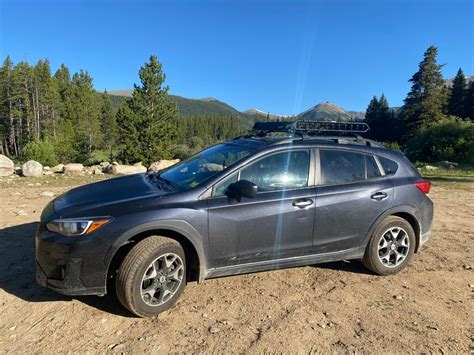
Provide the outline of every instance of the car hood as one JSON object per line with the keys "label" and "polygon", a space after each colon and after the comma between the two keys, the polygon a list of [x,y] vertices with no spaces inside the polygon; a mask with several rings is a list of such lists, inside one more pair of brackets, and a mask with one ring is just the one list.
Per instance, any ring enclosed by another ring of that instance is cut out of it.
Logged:
{"label": "car hood", "polygon": [[54,210],[60,217],[70,217],[86,211],[93,214],[94,209],[104,210],[99,207],[105,207],[121,203],[130,202],[144,198],[164,195],[170,193],[159,189],[148,181],[144,173],[108,179],[103,181],[82,186],[75,188],[58,197],[54,202]]}

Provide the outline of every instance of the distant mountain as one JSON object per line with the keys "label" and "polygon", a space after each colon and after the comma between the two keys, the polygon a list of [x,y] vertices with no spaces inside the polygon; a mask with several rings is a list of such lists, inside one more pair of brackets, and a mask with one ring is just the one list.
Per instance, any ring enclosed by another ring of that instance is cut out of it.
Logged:
{"label": "distant mountain", "polygon": [[[240,114],[236,109],[225,103],[213,98],[195,99],[190,99],[175,95],[170,95],[171,98],[176,101],[179,113],[184,116],[195,115],[220,115],[236,116]],[[111,96],[113,102],[119,105],[125,99],[132,96],[133,90],[115,90],[107,92]]]}
{"label": "distant mountain", "polygon": [[[303,112],[296,115],[281,115],[267,112],[256,108],[252,108],[242,112],[229,105],[214,98],[192,99],[174,95],[170,95],[177,103],[179,114],[183,116],[198,115],[206,115],[210,116],[214,115],[239,117],[243,123],[245,127],[251,127],[254,121],[269,119],[272,120],[288,120],[299,119],[337,121],[350,121],[354,120],[359,121],[365,119],[365,111],[348,111],[330,102],[320,103]],[[114,109],[118,110],[121,102],[132,95],[133,90],[114,90],[108,92],[111,97]],[[474,82],[474,76],[466,76],[467,83]],[[446,80],[446,85],[451,87],[453,78]],[[398,114],[400,107],[392,107],[396,116]]]}
{"label": "distant mountain", "polygon": [[355,118],[347,111],[342,108],[337,106],[330,102],[326,102],[318,104],[311,108],[299,114],[297,117],[309,120],[336,121],[351,121]]}
{"label": "distant mountain", "polygon": [[[474,76],[466,76],[466,83],[469,84],[470,82],[474,82]],[[449,79],[445,80],[447,86],[450,87],[452,86],[454,78]]]}
{"label": "distant mountain", "polygon": [[288,115],[282,115],[274,114],[267,112],[265,112],[256,108],[252,108],[242,112],[245,114],[260,119],[281,120],[290,120],[296,116]]}
{"label": "distant mountain", "polygon": [[[180,115],[185,116],[197,115],[210,116],[216,115],[225,116],[239,117],[246,128],[250,128],[255,121],[264,120],[291,120],[299,118],[311,120],[345,121],[360,120],[364,120],[365,112],[348,111],[329,102],[321,103],[297,115],[280,115],[263,111],[256,108],[252,108],[242,112],[229,105],[214,98],[192,99],[174,95],[169,96],[176,101]],[[115,111],[119,109],[121,102],[132,95],[133,90],[115,90],[107,92],[111,97]]]}

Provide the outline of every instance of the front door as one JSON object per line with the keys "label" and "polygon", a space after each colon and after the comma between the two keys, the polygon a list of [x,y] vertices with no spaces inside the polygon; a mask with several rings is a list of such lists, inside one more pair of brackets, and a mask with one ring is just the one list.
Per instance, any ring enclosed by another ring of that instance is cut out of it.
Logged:
{"label": "front door", "polygon": [[[312,177],[313,175],[311,150],[292,150],[269,154],[248,164],[240,170],[225,178],[214,187],[212,196],[209,200],[209,215],[210,261],[211,267],[216,267],[267,260],[284,258],[292,256],[310,254],[312,246],[312,235],[314,218],[315,196]],[[224,194],[228,185],[239,180],[248,180],[259,186],[256,198],[244,198],[239,202],[230,199]]]}

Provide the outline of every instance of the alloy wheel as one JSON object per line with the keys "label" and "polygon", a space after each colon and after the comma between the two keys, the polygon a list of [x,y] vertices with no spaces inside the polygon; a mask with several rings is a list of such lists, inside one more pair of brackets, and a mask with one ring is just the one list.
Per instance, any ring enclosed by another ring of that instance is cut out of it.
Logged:
{"label": "alloy wheel", "polygon": [[160,306],[170,300],[179,288],[184,278],[184,267],[182,259],[177,254],[171,253],[167,253],[156,258],[147,268],[142,278],[141,285],[141,296],[143,301],[150,306]]}
{"label": "alloy wheel", "polygon": [[405,260],[409,253],[410,247],[410,239],[407,232],[403,228],[397,227],[392,227],[382,234],[378,244],[378,255],[379,259],[384,266],[392,268],[399,266]]}

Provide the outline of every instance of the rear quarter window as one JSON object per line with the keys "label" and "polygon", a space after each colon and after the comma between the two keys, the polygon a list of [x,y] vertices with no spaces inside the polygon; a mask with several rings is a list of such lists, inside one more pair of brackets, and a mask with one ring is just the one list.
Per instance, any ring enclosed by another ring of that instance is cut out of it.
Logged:
{"label": "rear quarter window", "polygon": [[387,175],[394,175],[398,169],[398,164],[394,161],[390,159],[383,157],[378,157],[381,164],[384,170],[386,176]]}

